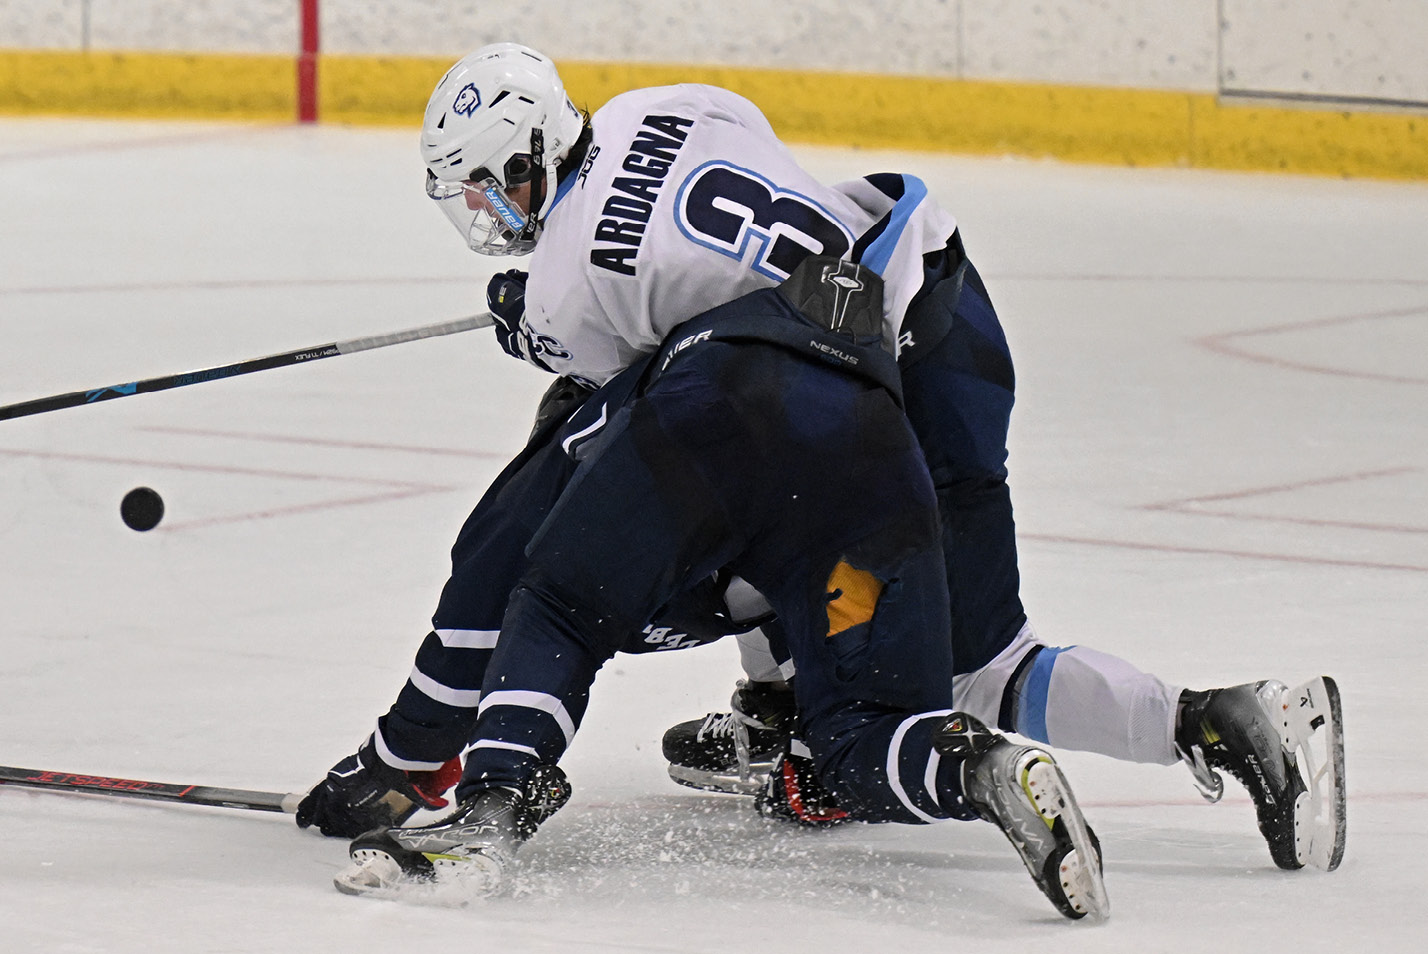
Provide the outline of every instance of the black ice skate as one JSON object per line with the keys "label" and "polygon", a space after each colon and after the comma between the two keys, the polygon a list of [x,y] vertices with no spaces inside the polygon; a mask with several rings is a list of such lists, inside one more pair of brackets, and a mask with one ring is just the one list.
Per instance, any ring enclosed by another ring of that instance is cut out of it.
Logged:
{"label": "black ice skate", "polygon": [[1109,902],[1103,881],[1099,842],[1082,815],[1067,781],[1049,753],[1032,745],[1015,745],[970,716],[954,712],[934,735],[933,744],[940,753],[963,759],[961,773],[964,795],[979,815],[997,825],[1016,849],[1036,884],[1065,917],[1105,919],[1109,914]]}
{"label": "black ice skate", "polygon": [[671,779],[679,784],[704,790],[736,794],[755,794],[762,790],[771,771],[787,745],[795,717],[793,692],[768,684],[741,681],[731,700],[733,711],[724,713],[710,712],[703,719],[680,723],[667,730],[663,737],[662,746]]}
{"label": "black ice skate", "polygon": [[1342,859],[1346,834],[1346,806],[1341,705],[1336,684],[1330,677],[1319,677],[1293,689],[1272,680],[1201,692],[1182,692],[1175,745],[1193,773],[1198,788],[1208,801],[1218,801],[1224,790],[1217,769],[1230,773],[1245,787],[1254,802],[1259,828],[1268,844],[1272,858],[1280,868],[1293,870],[1308,864],[1333,871]]}
{"label": "black ice skate", "polygon": [[521,789],[491,788],[463,802],[452,815],[440,822],[422,827],[377,829],[355,838],[349,849],[351,864],[333,879],[339,892],[356,895],[393,895],[405,886],[426,885],[450,892],[453,902],[497,894],[506,884],[508,867],[518,846],[532,836],[539,825],[567,802],[572,789],[558,766],[539,766]]}

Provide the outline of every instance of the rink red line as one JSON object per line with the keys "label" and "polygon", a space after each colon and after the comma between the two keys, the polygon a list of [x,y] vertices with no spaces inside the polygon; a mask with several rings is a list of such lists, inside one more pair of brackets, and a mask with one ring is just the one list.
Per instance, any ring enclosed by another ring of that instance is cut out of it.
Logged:
{"label": "rink red line", "polygon": [[1428,573],[1428,566],[1372,561],[1362,561],[1267,552],[1112,540],[1111,539],[1028,533],[1021,533],[1019,538],[1044,542],[1191,555],[1215,556],[1310,565]]}
{"label": "rink red line", "polygon": [[85,454],[0,448],[0,455],[103,464],[134,466],[176,471],[264,477],[307,481],[356,484],[396,488],[400,490],[449,491],[459,489],[453,486],[434,485],[408,481],[332,475],[224,465],[214,465]]}
{"label": "rink red line", "polygon": [[1186,509],[1164,508],[1169,511],[1194,516],[1208,516],[1242,521],[1280,523],[1304,526],[1420,535],[1428,534],[1428,526],[1391,525],[1363,522],[1245,513],[1226,510],[1202,509]]}
{"label": "rink red line", "polygon": [[1420,469],[1412,467],[1397,467],[1314,479],[1193,497],[1145,505],[1143,510],[1170,512],[1196,516],[1212,516],[1247,521],[1274,522],[1301,525],[1411,534],[1428,534],[1428,526],[1336,520],[1322,518],[1287,516],[1206,508],[1195,505],[1223,501],[1240,500],[1313,488],[1418,473]]}
{"label": "rink red line", "polygon": [[1366,530],[1376,533],[1428,534],[1428,527],[1413,527],[1402,524],[1371,523],[1357,520],[1327,520],[1317,517],[1281,517],[1270,514],[1241,513],[1236,510],[1210,510],[1198,507],[1145,507],[1145,510],[1161,510],[1190,517],[1220,517],[1226,520],[1240,520],[1249,523],[1287,523],[1299,527],[1331,527],[1337,530]]}
{"label": "rink red line", "polygon": [[169,533],[228,524],[301,515],[342,508],[386,503],[425,495],[456,491],[459,487],[370,478],[328,475],[267,469],[145,460],[107,456],[0,449],[0,455],[149,468],[163,470],[249,476],[278,479],[323,482],[334,484],[352,484],[394,488],[381,493],[332,498],[284,507],[187,520],[171,520],[156,528],[154,533]]}
{"label": "rink red line", "polygon": [[395,452],[505,461],[514,455],[489,451],[369,442],[330,440],[297,435],[285,435],[158,426],[146,426],[135,429],[142,431],[187,436],[210,437],[268,443],[292,444],[345,449],[391,451]]}
{"label": "rink red line", "polygon": [[1236,349],[1222,342],[1209,339],[1200,339],[1196,343],[1215,353],[1277,368],[1329,376],[1350,378],[1396,384],[1428,385],[1428,379],[1355,370],[1312,364]]}
{"label": "rink red line", "polygon": [[[400,496],[456,491],[458,487],[371,478],[350,477],[243,467],[156,461],[108,456],[20,450],[0,448],[0,455],[7,456],[144,467],[192,472],[215,473],[391,487]],[[1418,572],[1428,572],[1428,566],[1314,557],[1310,556],[1151,543],[1058,535],[1022,533],[1022,539],[1043,542],[1195,555],[1221,556],[1312,565]],[[214,519],[220,522],[263,518],[261,514]],[[340,504],[321,503],[302,506],[320,509],[329,509]],[[369,502],[378,498],[354,498],[354,502]],[[289,511],[271,511],[277,514]]]}
{"label": "rink red line", "polygon": [[982,274],[988,282],[1017,281],[1036,281],[1089,283],[1187,283],[1201,285],[1213,283],[1319,285],[1385,285],[1428,286],[1428,279],[1400,278],[1334,278],[1322,276],[1278,276],[1179,274],[1115,274],[1095,273],[1073,274],[1021,274],[990,271]]}
{"label": "rink red line", "polygon": [[1280,356],[1249,351],[1232,343],[1237,340],[1283,334],[1368,321],[1418,316],[1428,314],[1428,305],[1379,312],[1345,315],[1266,326],[1223,333],[1193,339],[1193,343],[1214,353],[1256,363],[1284,369],[1332,376],[1410,385],[1428,385],[1428,377],[1411,376],[1365,371],[1293,360]]}
{"label": "rink red line", "polygon": [[[284,507],[187,520],[170,520],[153,531],[167,533],[227,524],[302,515],[329,510],[385,503],[431,494],[454,492],[462,487],[406,481],[285,471],[273,469],[158,461],[102,455],[20,450],[0,448],[0,456],[20,457],[194,472],[394,488],[385,492],[356,496],[332,498]],[[441,453],[440,449],[409,448],[414,451]],[[287,442],[314,443],[296,438],[279,438]],[[377,447],[383,445],[355,445]]]}
{"label": "rink red line", "polygon": [[454,488],[417,486],[409,489],[362,496],[338,498],[285,507],[167,523],[160,526],[154,532],[164,531],[174,532],[236,523],[303,515],[330,510],[385,503],[453,490]]}
{"label": "rink red line", "polygon": [[1150,505],[1145,509],[1159,509],[1175,507],[1183,504],[1229,500],[1297,490],[1306,488],[1353,482],[1387,476],[1395,476],[1415,472],[1418,468],[1408,467],[1391,468],[1318,478],[1314,478],[1286,483],[1186,498],[1161,504]]}
{"label": "rink red line", "polygon": [[1210,336],[1210,338],[1233,338],[1252,337],[1290,333],[1295,333],[1308,329],[1331,327],[1367,321],[1374,321],[1391,318],[1410,317],[1428,312],[1428,306],[1418,306],[1373,312],[1330,316],[1312,319],[1307,319],[1232,331]]}
{"label": "rink red line", "polygon": [[416,276],[270,279],[238,279],[119,283],[92,285],[73,285],[0,288],[0,295],[25,294],[105,294],[211,290],[306,287],[331,287],[388,285],[472,284],[472,279],[448,276]]}

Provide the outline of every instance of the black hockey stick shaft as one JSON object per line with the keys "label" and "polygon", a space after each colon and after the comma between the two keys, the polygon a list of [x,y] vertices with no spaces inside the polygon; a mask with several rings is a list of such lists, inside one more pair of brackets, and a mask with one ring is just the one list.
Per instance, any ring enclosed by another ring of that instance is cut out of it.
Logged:
{"label": "black hockey stick shaft", "polygon": [[0,784],[55,791],[76,792],[258,811],[294,813],[303,795],[299,793],[280,793],[183,784],[176,784],[83,774],[0,766]]}
{"label": "black hockey stick shaft", "polygon": [[171,389],[281,367],[438,336],[491,326],[493,318],[487,313],[384,335],[358,338],[241,361],[233,364],[86,390],[64,393],[0,407],[0,420],[26,416],[138,394]]}

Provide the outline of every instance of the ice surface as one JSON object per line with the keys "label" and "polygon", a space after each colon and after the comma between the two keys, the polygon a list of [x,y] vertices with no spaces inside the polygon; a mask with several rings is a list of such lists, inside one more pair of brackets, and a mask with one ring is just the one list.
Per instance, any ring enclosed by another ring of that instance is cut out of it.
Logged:
{"label": "ice surface", "polygon": [[[1275,870],[1235,783],[1221,805],[1204,805],[1184,771],[1067,752],[1061,760],[1104,844],[1113,918],[1099,928],[1063,923],[989,824],[787,831],[754,818],[746,801],[679,790],[665,779],[657,742],[666,725],[725,704],[737,667],[733,645],[611,662],[566,764],[577,794],[522,853],[516,896],[456,909],[345,898],[330,887],[346,845],[294,829],[288,817],[0,788],[0,949],[52,954],[269,951],[786,952],[1419,950],[1428,777],[1421,751],[1428,639],[1428,186],[803,149],[798,154],[827,182],[881,170],[916,171],[957,215],[1006,325],[1020,373],[1011,460],[1027,607],[1046,640],[1113,651],[1177,684],[1208,686],[1271,676],[1293,683],[1325,671],[1340,680],[1347,722],[1350,838],[1336,874]],[[523,437],[544,379],[478,332],[0,423],[0,764],[276,791],[303,790],[356,745],[402,683],[445,575],[447,549],[462,518]],[[324,127],[115,124],[64,119],[0,121],[0,404],[421,325],[478,311],[492,263],[470,256],[421,194],[421,168],[410,133]],[[135,534],[118,520],[119,499],[138,484],[160,490],[168,511],[158,530]]]}

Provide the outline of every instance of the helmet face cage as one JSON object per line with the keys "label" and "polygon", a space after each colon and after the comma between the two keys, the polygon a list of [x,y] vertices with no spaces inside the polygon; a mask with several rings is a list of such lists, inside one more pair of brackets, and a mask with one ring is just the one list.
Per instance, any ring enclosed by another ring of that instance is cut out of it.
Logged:
{"label": "helmet face cage", "polygon": [[[428,104],[422,136],[422,153],[428,169],[427,191],[473,250],[483,254],[525,254],[533,249],[543,224],[541,201],[555,192],[556,164],[578,138],[584,119],[569,100],[553,64],[535,50],[505,42],[481,48],[456,64],[442,79]],[[509,197],[513,186],[531,183],[530,209],[524,212]]]}
{"label": "helmet face cage", "polygon": [[[488,176],[455,184],[441,182],[428,169],[426,186],[428,194],[462,235],[471,249],[479,254],[496,255],[523,255],[533,250],[539,230],[535,216],[524,214],[492,176]],[[475,197],[468,201],[468,194]]]}

